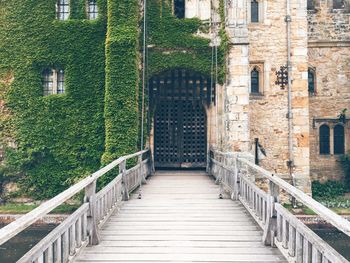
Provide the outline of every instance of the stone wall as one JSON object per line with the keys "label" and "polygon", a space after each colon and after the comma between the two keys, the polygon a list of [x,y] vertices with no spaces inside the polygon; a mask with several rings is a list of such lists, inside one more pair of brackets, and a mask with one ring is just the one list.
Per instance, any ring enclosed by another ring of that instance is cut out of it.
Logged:
{"label": "stone wall", "polygon": [[[347,108],[349,117],[350,105],[350,13],[346,10],[332,10],[329,2],[321,0],[317,5],[315,11],[309,11],[308,18],[308,23],[309,29],[308,33],[309,39],[308,50],[309,66],[315,69],[316,77],[315,95],[310,96],[310,160],[311,176],[312,180],[318,180],[325,181],[329,179],[343,180],[344,173],[342,167],[342,156],[333,154],[333,127],[339,123],[338,116],[343,109]],[[331,128],[330,155],[319,155],[319,127],[325,123]],[[347,121],[345,128],[346,141],[345,150],[350,151],[350,121]]]}
{"label": "stone wall", "polygon": [[[265,168],[280,175],[285,178],[290,178],[287,163],[289,158],[288,149],[288,121],[287,117],[288,103],[288,96],[287,87],[282,88],[275,84],[276,78],[276,71],[287,64],[287,34],[285,18],[286,12],[285,1],[261,1],[263,5],[264,15],[259,23],[249,23],[249,59],[251,65],[261,65],[260,75],[263,79],[259,94],[250,94],[250,141],[252,145],[256,137],[266,151],[266,157],[260,164]],[[310,192],[309,175],[309,128],[308,105],[307,76],[307,20],[306,1],[291,0],[291,49],[292,71],[293,144],[294,170],[297,180],[297,185],[306,192]]]}

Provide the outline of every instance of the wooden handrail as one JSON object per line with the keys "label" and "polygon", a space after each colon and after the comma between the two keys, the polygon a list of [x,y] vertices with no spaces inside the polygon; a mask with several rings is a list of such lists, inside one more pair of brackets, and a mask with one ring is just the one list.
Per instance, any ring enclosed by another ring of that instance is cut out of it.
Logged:
{"label": "wooden handrail", "polygon": [[269,180],[283,189],[289,194],[308,207],[328,222],[349,236],[350,236],[350,222],[324,206],[297,188],[293,186],[277,176],[276,176],[262,168],[252,163],[247,160],[242,158],[238,158],[238,162],[239,161],[249,166]]}
{"label": "wooden handrail", "polygon": [[84,179],[69,188],[51,199],[45,202],[30,212],[22,216],[15,221],[4,227],[0,231],[0,245],[1,245],[22,231],[35,222],[39,219],[46,215],[54,209],[84,189],[95,181],[102,176],[126,160],[146,153],[149,149],[145,149],[145,150],[129,155],[121,157]]}

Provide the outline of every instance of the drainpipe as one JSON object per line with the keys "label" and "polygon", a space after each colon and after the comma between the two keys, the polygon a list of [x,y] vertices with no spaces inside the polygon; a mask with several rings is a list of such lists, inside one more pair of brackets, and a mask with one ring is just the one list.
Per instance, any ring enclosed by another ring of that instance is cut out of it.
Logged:
{"label": "drainpipe", "polygon": [[286,0],[287,2],[287,7],[285,20],[287,29],[287,59],[288,81],[288,113],[287,118],[288,116],[288,145],[289,155],[288,166],[290,169],[290,173],[292,172],[293,162],[293,126],[292,120],[293,122],[292,107],[292,74],[291,53],[291,24],[290,5],[290,1],[292,0]]}
{"label": "drainpipe", "polygon": [[[288,121],[288,143],[289,159],[287,163],[289,170],[289,175],[292,180],[292,184],[294,187],[296,183],[295,181],[295,177],[293,173],[294,162],[293,149],[293,125],[292,102],[292,74],[291,51],[291,19],[290,0],[285,0],[287,1],[286,6],[287,10],[286,11],[286,15],[285,19],[287,30],[287,59],[288,81],[288,115],[287,113]],[[292,205],[295,209],[296,205],[296,200],[293,196],[292,201]]]}

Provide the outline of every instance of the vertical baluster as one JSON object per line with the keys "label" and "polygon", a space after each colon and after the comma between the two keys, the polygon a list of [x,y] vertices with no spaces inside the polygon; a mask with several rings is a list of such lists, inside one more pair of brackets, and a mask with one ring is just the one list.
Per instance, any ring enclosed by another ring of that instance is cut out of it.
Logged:
{"label": "vertical baluster", "polygon": [[277,212],[277,240],[280,242],[282,242],[282,236],[283,226],[282,228],[283,221],[282,216],[281,214]]}
{"label": "vertical baluster", "polygon": [[305,237],[304,235],[303,240],[303,263],[310,263],[311,261],[311,256],[312,252],[310,243],[308,241]]}
{"label": "vertical baluster", "polygon": [[54,262],[57,263],[61,263],[62,261],[62,243],[61,236],[59,236],[55,242],[54,245],[55,250],[54,251]]}
{"label": "vertical baluster", "polygon": [[313,245],[312,248],[312,263],[322,263],[322,255],[317,248]]}
{"label": "vertical baluster", "polygon": [[119,166],[119,172],[122,176],[123,193],[123,201],[128,201],[129,199],[129,193],[128,184],[127,184],[125,171],[126,167],[126,161],[127,160],[123,159]]}
{"label": "vertical baluster", "polygon": [[85,241],[86,241],[87,237],[87,213],[85,212],[82,217],[82,240]]}
{"label": "vertical baluster", "polygon": [[69,254],[69,236],[68,231],[70,230],[67,230],[63,233],[62,238],[62,261],[63,263],[67,263],[68,262]]}
{"label": "vertical baluster", "polygon": [[85,202],[89,202],[89,208],[87,220],[87,226],[89,238],[89,244],[92,245],[96,245],[99,243],[99,239],[97,227],[96,208],[96,204],[99,202],[96,202],[96,179],[94,182],[89,185],[85,188]]}
{"label": "vertical baluster", "polygon": [[72,257],[75,253],[76,247],[76,238],[75,223],[73,223],[71,227],[69,229],[69,248],[70,254]]}
{"label": "vertical baluster", "polygon": [[295,249],[296,253],[296,262],[301,262],[299,263],[303,262],[303,237],[297,230],[296,232],[296,245]]}
{"label": "vertical baluster", "polygon": [[76,245],[79,249],[80,248],[82,244],[81,240],[82,242],[82,219],[81,221],[82,216],[79,216],[79,217],[76,223]]}
{"label": "vertical baluster", "polygon": [[325,257],[327,256],[323,255],[322,258],[322,263],[331,263],[331,261],[327,260],[329,259]]}
{"label": "vertical baluster", "polygon": [[287,249],[288,247],[288,237],[289,231],[288,226],[288,222],[285,217],[284,219],[283,217],[282,226],[282,239],[283,247]]}
{"label": "vertical baluster", "polygon": [[264,198],[262,196],[261,198],[262,208],[261,213],[261,217],[264,224],[266,223],[266,203]]}
{"label": "vertical baluster", "polygon": [[296,231],[295,227],[293,227],[290,223],[289,225],[289,245],[288,243],[289,250],[289,254],[291,257],[295,257],[296,240]]}
{"label": "vertical baluster", "polygon": [[44,263],[44,253],[38,257],[34,262],[37,263]]}
{"label": "vertical baluster", "polygon": [[45,263],[52,263],[53,261],[53,247],[51,243],[48,248],[45,250],[44,255],[44,259]]}

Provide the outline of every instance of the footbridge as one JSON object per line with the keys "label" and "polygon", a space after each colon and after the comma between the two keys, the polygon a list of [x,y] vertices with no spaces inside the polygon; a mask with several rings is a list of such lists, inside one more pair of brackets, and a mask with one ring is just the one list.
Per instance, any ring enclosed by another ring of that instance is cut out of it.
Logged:
{"label": "footbridge", "polygon": [[[212,150],[209,156],[207,171],[161,171],[153,172],[150,152],[146,150],[116,160],[0,230],[0,244],[2,244],[66,201],[77,195],[84,195],[84,201],[79,208],[22,257],[18,262],[52,263],[81,262],[290,262],[310,263],[349,262],[319,237],[282,205],[292,200],[311,209],[322,218],[346,234],[350,236],[350,222],[326,208],[304,193],[273,174],[252,163],[241,154],[227,153]],[[100,190],[98,180],[107,174],[115,175],[113,180]]]}

